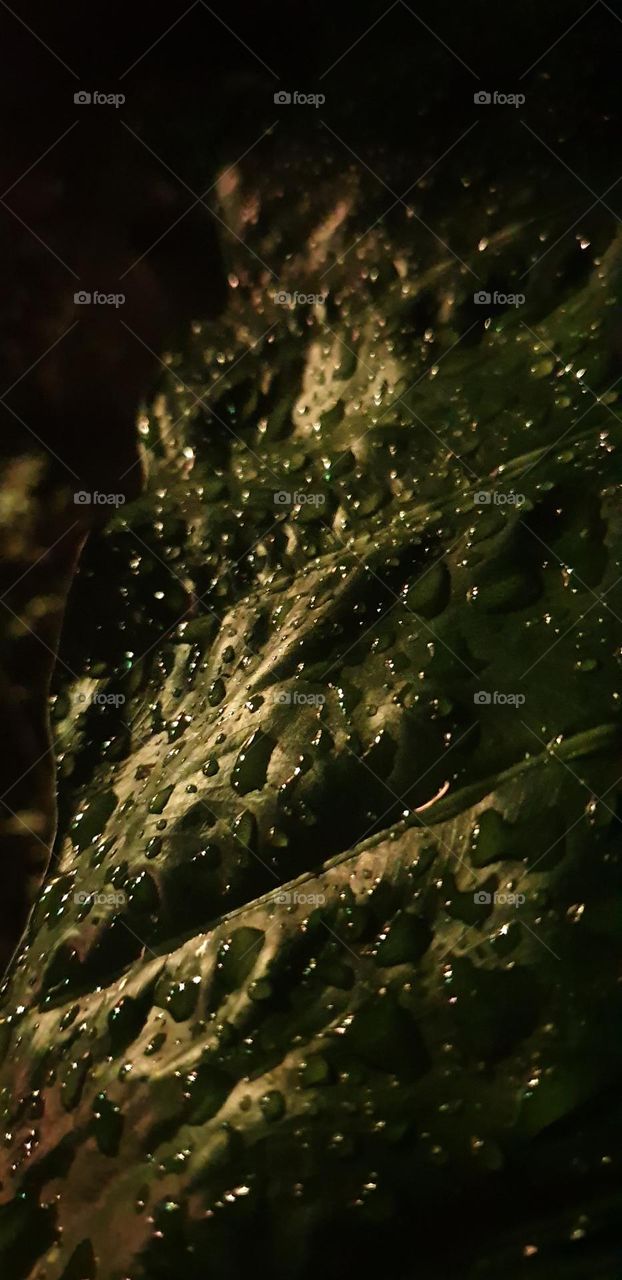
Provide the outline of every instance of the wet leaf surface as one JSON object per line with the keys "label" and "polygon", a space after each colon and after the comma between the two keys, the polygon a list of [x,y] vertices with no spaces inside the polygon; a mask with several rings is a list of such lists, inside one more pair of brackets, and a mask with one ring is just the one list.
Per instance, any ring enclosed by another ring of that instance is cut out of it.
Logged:
{"label": "wet leaf surface", "polygon": [[[75,587],[64,644],[77,683],[59,676],[52,704],[62,791],[58,855],[2,1001],[0,1032],[4,1126],[0,1251],[16,1275],[48,1280],[195,1277],[258,1274],[335,1277],[350,1258],[366,1277],[393,1246],[396,1276],[412,1275],[412,1228],[420,1277],[614,1277],[619,1193],[620,958],[621,444],[613,315],[620,289],[622,241],[606,209],[593,214],[588,248],[561,236],[560,193],[542,162],[530,178],[549,192],[537,220],[511,182],[502,208],[470,152],[451,165],[442,192],[417,186],[412,203],[478,272],[480,288],[512,290],[550,241],[548,260],[532,268],[524,307],[478,308],[472,274],[402,210],[369,229],[372,179],[345,166],[338,145],[309,150],[286,136],[277,150],[292,208],[280,217],[283,196],[251,156],[222,212],[260,258],[279,265],[279,289],[310,294],[326,272],[326,302],[289,308],[278,303],[276,282],[238,245],[232,251],[230,303],[220,326],[200,325],[169,359],[163,389],[140,423],[152,470],[148,491],[87,549]],[[447,186],[470,197],[443,225]],[[242,199],[258,215],[242,227],[233,203]],[[114,1238],[114,1261],[97,1271]]]}

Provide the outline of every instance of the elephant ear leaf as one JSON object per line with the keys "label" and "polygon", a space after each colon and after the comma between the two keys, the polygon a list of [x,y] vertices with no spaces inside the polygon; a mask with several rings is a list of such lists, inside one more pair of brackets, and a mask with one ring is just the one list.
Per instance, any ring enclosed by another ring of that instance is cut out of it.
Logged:
{"label": "elephant ear leaf", "polygon": [[[618,977],[622,883],[620,860],[620,420],[602,400],[585,406],[582,379],[604,393],[607,370],[592,341],[602,289],[619,283],[620,242],[604,245],[598,269],[560,307],[541,282],[537,312],[495,314],[471,343],[458,343],[470,305],[464,276],[452,260],[430,258],[415,271],[412,243],[399,231],[390,256],[403,264],[399,275],[372,234],[364,241],[367,286],[347,257],[339,268],[342,303],[308,318],[265,301],[275,332],[262,342],[267,316],[250,289],[232,305],[219,332],[195,332],[142,425],[153,471],[151,489],[87,550],[69,609],[63,655],[76,681],[59,676],[52,707],[59,765],[60,827],[57,857],[1,1001],[0,1048],[5,1140],[0,1198],[0,1253],[7,1276],[76,1280],[103,1275],[232,1279],[257,1263],[275,1275],[336,1277],[347,1257],[362,1277],[376,1274],[391,1247],[395,1275],[411,1274],[415,1226],[418,1275],[519,1276],[528,1255],[534,1277],[610,1275],[612,1224],[620,1206],[610,1170],[621,1125],[622,1005]],[[513,253],[535,253],[536,231],[529,224],[499,238],[494,271],[511,279]],[[412,340],[416,302],[435,315],[435,354]],[[299,207],[311,245],[320,207]],[[212,381],[209,413],[190,391]],[[405,316],[404,276],[415,281]],[[269,254],[260,226],[253,247]]]}

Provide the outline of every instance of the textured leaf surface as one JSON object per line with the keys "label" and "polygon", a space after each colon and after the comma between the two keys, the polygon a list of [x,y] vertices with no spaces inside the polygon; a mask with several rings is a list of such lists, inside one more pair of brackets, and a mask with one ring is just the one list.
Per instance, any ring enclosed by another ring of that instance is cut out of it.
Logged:
{"label": "textured leaf surface", "polygon": [[[85,556],[68,621],[64,659],[77,676],[54,695],[62,816],[59,855],[4,996],[0,1031],[5,1119],[0,1244],[8,1275],[53,1280],[238,1276],[246,1269],[285,1276],[375,1274],[390,1249],[395,1276],[615,1276],[614,1228],[619,1213],[620,911],[620,446],[611,308],[619,285],[620,246],[607,215],[599,214],[579,285],[566,238],[534,276],[526,307],[493,314],[473,304],[473,277],[405,215],[366,233],[369,211],[353,174],[336,177],[330,154],[316,161],[316,186],[284,220],[252,166],[222,210],[262,259],[279,265],[279,288],[312,293],[328,266],[328,303],[288,310],[275,302],[275,283],[238,245],[233,253],[231,300],[223,331],[197,327],[187,348],[171,356],[161,395],[140,424],[153,469],[149,491]],[[502,221],[481,191],[461,229],[460,255],[477,264],[483,289],[501,279],[509,288],[569,219]],[[305,190],[301,159],[287,153],[288,190]]]}

